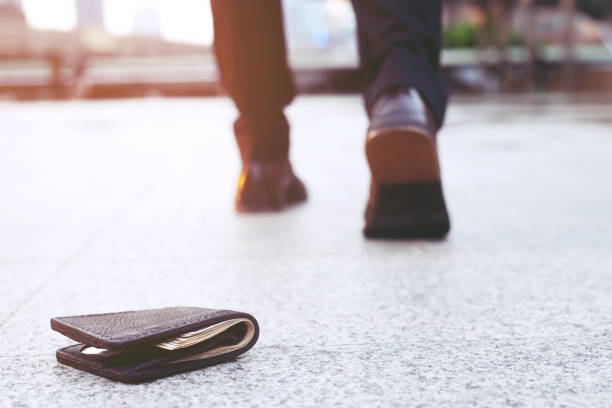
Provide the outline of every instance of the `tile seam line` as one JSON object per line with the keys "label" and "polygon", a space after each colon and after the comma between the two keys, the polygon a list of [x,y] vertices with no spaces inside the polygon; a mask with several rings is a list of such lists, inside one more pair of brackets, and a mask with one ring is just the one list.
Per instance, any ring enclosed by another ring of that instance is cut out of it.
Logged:
{"label": "tile seam line", "polygon": [[140,201],[149,195],[154,189],[154,185],[147,185],[130,198],[129,198],[125,204],[119,206],[115,212],[104,222],[89,235],[76,249],[73,253],[67,256],[64,260],[60,262],[56,269],[46,278],[21,302],[0,322],[0,329],[29,302],[39,293],[55,278],[59,277],[66,269],[70,265],[92,245],[106,230],[110,226],[117,222],[127,210],[129,210],[135,203]]}

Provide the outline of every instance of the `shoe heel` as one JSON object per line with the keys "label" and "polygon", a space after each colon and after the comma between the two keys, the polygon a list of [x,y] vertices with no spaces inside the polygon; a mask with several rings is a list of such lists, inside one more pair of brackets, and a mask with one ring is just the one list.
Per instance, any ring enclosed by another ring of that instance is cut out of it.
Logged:
{"label": "shoe heel", "polygon": [[371,172],[373,180],[380,184],[407,184],[436,182],[440,180],[440,172],[435,143],[433,139],[429,137],[425,131],[417,128],[400,129],[369,132],[366,143],[366,155]]}

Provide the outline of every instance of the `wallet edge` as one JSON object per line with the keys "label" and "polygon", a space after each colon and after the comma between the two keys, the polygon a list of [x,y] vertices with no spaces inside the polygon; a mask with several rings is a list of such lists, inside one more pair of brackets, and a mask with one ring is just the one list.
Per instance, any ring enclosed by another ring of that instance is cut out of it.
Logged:
{"label": "wallet edge", "polygon": [[73,351],[90,345],[82,343],[73,345],[56,350],[56,358],[58,362],[64,365],[102,377],[112,380],[128,384],[135,384],[153,381],[154,380],[178,374],[196,370],[231,361],[250,350],[257,343],[259,336],[259,326],[257,320],[251,316],[243,313],[243,315],[248,315],[255,327],[255,331],[253,337],[248,344],[241,348],[228,353],[201,360],[192,360],[174,364],[150,367],[140,371],[132,372],[126,371],[124,372],[105,367],[101,364],[79,356],[80,351]]}
{"label": "wallet edge", "polygon": [[[132,337],[127,339],[122,338],[114,339],[104,338],[89,332],[85,329],[71,325],[61,319],[63,319],[77,316],[58,317],[52,318],[50,322],[51,329],[73,340],[86,345],[104,349],[121,350],[140,345],[168,339],[179,335],[186,332],[193,331],[234,318],[247,318],[255,324],[257,335],[259,331],[259,327],[255,318],[251,315],[247,313],[221,309],[201,309],[204,310],[214,310],[214,316],[199,319],[193,323],[174,326],[150,333]],[[83,315],[77,317],[98,316],[96,315]]]}
{"label": "wallet edge", "polygon": [[128,372],[123,372],[107,368],[100,364],[93,364],[86,360],[82,360],[75,356],[76,353],[67,351],[71,346],[56,351],[56,358],[58,362],[64,365],[102,377],[111,380],[129,384],[136,384],[148,382],[182,373],[188,372],[228,362],[245,353],[254,346],[255,342],[251,341],[245,347],[223,355],[213,357],[208,359],[187,361],[180,363],[151,367],[144,370],[132,373]]}

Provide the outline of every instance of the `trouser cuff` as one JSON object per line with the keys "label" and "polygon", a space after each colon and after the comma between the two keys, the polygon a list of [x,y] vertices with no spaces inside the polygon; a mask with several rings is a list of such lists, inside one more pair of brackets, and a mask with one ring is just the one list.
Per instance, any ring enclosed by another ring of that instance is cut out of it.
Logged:
{"label": "trouser cuff", "polygon": [[430,64],[406,50],[396,50],[386,57],[375,79],[367,88],[365,92],[366,111],[370,112],[379,96],[392,89],[402,87],[415,88],[428,106],[438,127],[442,126],[444,119],[447,101],[447,92],[439,74],[439,70],[432,68]]}

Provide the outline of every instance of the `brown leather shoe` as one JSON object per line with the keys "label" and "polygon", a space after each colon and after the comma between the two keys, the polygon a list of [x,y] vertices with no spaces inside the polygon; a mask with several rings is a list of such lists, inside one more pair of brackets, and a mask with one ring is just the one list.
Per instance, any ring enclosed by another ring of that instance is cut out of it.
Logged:
{"label": "brown leather shoe", "polygon": [[263,162],[251,161],[244,163],[239,179],[236,197],[236,211],[241,212],[255,212],[278,211],[290,205],[301,203],[307,199],[307,193],[304,185],[294,174],[289,160],[285,159],[277,162]]}
{"label": "brown leather shoe", "polygon": [[366,221],[364,233],[369,238],[424,238],[443,237],[449,232],[450,224],[442,190],[436,143],[436,127],[430,113],[417,91],[413,89],[398,89],[380,97],[372,110],[370,127],[367,135],[366,146],[366,154],[372,177],[370,195],[365,215]]}

